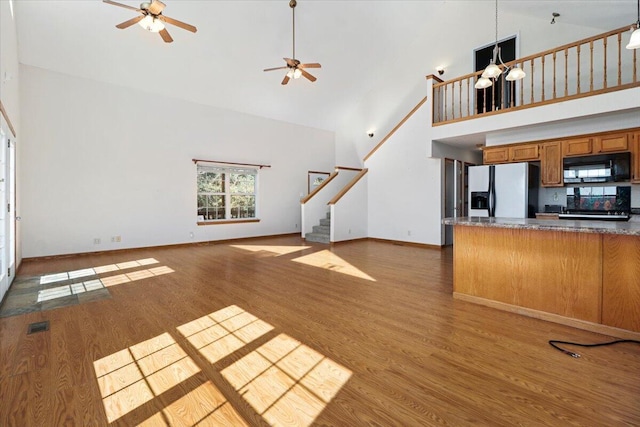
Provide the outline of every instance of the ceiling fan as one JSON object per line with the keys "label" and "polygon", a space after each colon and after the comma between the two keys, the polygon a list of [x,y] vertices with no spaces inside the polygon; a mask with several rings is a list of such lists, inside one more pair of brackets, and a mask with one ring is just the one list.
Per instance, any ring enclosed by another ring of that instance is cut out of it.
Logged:
{"label": "ceiling fan", "polygon": [[142,27],[151,32],[158,32],[162,39],[167,43],[173,42],[172,38],[165,27],[165,22],[194,33],[198,30],[196,27],[163,15],[162,13],[166,5],[162,2],[158,0],[146,1],[140,4],[140,8],[137,8],[109,0],[103,0],[104,3],[110,4],[139,12],[141,15],[126,21],[115,26],[120,29],[128,28],[138,22]]}
{"label": "ceiling fan", "polygon": [[295,59],[295,8],[297,4],[297,0],[290,0],[289,5],[292,9],[293,19],[293,51],[292,58],[282,58],[286,61],[286,66],[264,69],[265,73],[267,71],[286,69],[288,70],[284,78],[281,83],[282,85],[286,85],[291,78],[296,79],[303,76],[312,82],[316,81],[316,77],[308,73],[304,68],[321,68],[320,63],[308,63],[302,64],[299,60]]}

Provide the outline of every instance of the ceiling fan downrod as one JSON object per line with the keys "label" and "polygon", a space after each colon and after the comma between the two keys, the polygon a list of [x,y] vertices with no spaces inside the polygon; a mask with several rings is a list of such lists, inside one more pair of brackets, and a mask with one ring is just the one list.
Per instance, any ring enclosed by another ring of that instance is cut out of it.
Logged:
{"label": "ceiling fan downrod", "polygon": [[296,58],[295,53],[295,8],[297,5],[297,1],[295,0],[290,0],[289,5],[292,9],[292,25],[293,31],[292,52],[292,58],[294,59]]}

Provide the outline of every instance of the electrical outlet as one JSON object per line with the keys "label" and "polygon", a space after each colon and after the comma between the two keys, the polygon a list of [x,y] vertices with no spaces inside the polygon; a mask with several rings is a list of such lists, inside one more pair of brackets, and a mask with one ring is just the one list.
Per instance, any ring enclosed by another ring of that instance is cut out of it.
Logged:
{"label": "electrical outlet", "polygon": [[111,238],[111,242],[118,243],[116,242],[121,242],[121,236],[112,236]]}
{"label": "electrical outlet", "polygon": [[190,231],[189,236],[192,240],[194,238],[194,234],[195,233],[191,232]]}
{"label": "electrical outlet", "polygon": [[407,234],[408,232],[408,236],[411,236],[411,230],[408,230]]}
{"label": "electrical outlet", "polygon": [[94,238],[94,241],[93,239],[94,244],[101,244],[101,239],[99,238]]}

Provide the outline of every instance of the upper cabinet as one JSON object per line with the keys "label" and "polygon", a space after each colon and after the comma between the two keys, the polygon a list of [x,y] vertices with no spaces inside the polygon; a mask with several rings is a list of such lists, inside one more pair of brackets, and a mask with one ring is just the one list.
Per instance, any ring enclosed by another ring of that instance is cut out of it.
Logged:
{"label": "upper cabinet", "polygon": [[541,171],[541,186],[546,187],[556,187],[563,186],[563,157],[585,156],[623,152],[632,152],[632,168],[631,183],[640,183],[640,128],[626,131],[617,131],[572,138],[496,146],[484,148],[483,153],[484,164],[490,164],[520,162],[540,161]]}
{"label": "upper cabinet", "polygon": [[509,147],[509,154],[510,160],[515,162],[530,161],[535,161],[540,159],[539,148],[539,144],[525,144],[512,147]]}
{"label": "upper cabinet", "polygon": [[631,183],[640,183],[640,131],[636,131],[638,132],[631,133],[629,142],[631,147],[632,157],[631,164],[632,162],[632,170]]}
{"label": "upper cabinet", "polygon": [[483,151],[483,163],[486,164],[504,163],[509,162],[509,147],[498,147],[496,148],[485,148]]}
{"label": "upper cabinet", "polygon": [[562,150],[560,141],[542,143],[540,160],[541,184],[544,187],[558,187],[563,186]]}
{"label": "upper cabinet", "polygon": [[576,138],[574,139],[566,140],[562,142],[562,153],[563,157],[578,156],[589,155],[593,153],[593,138]]}
{"label": "upper cabinet", "polygon": [[506,163],[515,162],[536,161],[540,159],[539,152],[539,144],[535,143],[536,144],[522,144],[511,146],[490,147],[483,149],[483,160],[484,164]]}
{"label": "upper cabinet", "polygon": [[601,153],[626,152],[630,150],[629,143],[629,134],[625,132],[621,133],[612,134],[596,137],[594,143],[594,154]]}

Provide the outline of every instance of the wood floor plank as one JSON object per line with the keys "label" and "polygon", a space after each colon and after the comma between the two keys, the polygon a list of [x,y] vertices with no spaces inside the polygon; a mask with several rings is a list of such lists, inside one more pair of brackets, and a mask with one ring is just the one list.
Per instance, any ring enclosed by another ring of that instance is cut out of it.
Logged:
{"label": "wood floor plank", "polygon": [[[548,339],[588,342],[607,341],[609,337],[452,299],[452,251],[421,248],[364,240],[336,245],[305,244],[292,236],[229,243],[135,250],[24,262],[18,278],[97,268],[112,298],[91,300],[78,305],[0,319],[0,425],[44,425],[51,419],[55,424],[96,425],[182,425],[228,423],[235,425],[401,425],[405,426],[640,425],[640,346],[631,344],[580,350],[583,358],[573,359],[549,347]],[[51,321],[51,331],[26,336],[27,323],[47,319]]]}

